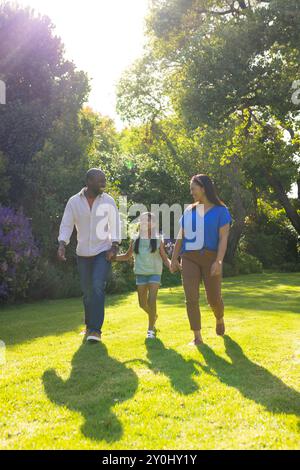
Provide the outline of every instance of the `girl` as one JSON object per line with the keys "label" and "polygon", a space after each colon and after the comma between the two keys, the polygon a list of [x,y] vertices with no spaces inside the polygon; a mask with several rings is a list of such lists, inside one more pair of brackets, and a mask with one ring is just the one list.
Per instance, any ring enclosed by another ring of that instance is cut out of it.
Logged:
{"label": "girl", "polygon": [[116,255],[116,261],[127,261],[134,257],[134,272],[136,276],[136,282],[140,307],[147,313],[149,320],[147,338],[153,339],[156,335],[155,325],[157,318],[157,314],[156,303],[158,290],[160,285],[163,263],[170,269],[171,263],[165,251],[162,236],[156,232],[155,215],[149,212],[146,212],[140,215],[140,222],[139,233],[131,242],[128,251],[124,254]]}
{"label": "girl", "polygon": [[[179,268],[182,272],[182,277],[186,300],[186,307],[191,329],[194,333],[194,339],[191,344],[197,345],[203,343],[201,332],[201,322],[199,304],[199,286],[202,279],[205,287],[207,300],[211,307],[216,319],[216,334],[223,336],[225,332],[224,315],[224,306],[221,294],[222,264],[226,251],[230,225],[232,219],[228,209],[217,195],[211,179],[206,175],[201,174],[193,176],[189,187],[195,203],[186,209],[180,220],[181,227],[175,245],[171,265],[171,271],[175,272]],[[192,230],[188,230],[194,225],[195,229],[191,237]],[[178,260],[180,254],[182,261],[181,266]],[[205,213],[199,211],[200,205]],[[198,235],[198,247],[195,241]]]}

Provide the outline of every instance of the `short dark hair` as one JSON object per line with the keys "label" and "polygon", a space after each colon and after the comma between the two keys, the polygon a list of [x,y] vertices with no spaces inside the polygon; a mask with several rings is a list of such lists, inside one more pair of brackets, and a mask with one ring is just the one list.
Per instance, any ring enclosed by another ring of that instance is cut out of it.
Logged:
{"label": "short dark hair", "polygon": [[100,173],[104,175],[105,177],[105,175],[104,171],[99,168],[92,168],[88,170],[86,174],[86,178],[87,180],[95,176],[95,175]]}

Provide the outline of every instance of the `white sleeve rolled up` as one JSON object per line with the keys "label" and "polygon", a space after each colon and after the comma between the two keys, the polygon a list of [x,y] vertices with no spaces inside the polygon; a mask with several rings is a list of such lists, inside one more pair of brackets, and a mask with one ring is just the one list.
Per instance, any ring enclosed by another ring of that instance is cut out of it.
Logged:
{"label": "white sleeve rolled up", "polygon": [[121,243],[121,223],[119,211],[114,200],[112,200],[111,203],[111,207],[108,213],[108,221],[111,237],[111,241],[114,242]]}
{"label": "white sleeve rolled up", "polygon": [[72,207],[70,200],[69,200],[66,205],[63,216],[61,222],[59,232],[58,241],[64,241],[67,246],[70,242],[70,239],[73,232],[75,223],[73,210]]}

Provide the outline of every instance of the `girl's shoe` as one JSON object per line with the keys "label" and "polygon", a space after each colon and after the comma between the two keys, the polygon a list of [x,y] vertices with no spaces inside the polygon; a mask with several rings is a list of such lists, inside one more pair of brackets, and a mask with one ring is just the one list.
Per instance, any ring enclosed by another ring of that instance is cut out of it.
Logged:
{"label": "girl's shoe", "polygon": [[156,331],[154,330],[148,330],[147,333],[147,337],[145,338],[150,339],[155,339],[156,337]]}

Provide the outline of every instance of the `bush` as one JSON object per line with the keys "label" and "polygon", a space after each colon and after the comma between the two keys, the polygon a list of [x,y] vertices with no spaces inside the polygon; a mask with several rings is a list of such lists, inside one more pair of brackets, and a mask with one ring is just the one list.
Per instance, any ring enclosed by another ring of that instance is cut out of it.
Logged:
{"label": "bush", "polygon": [[259,200],[256,216],[247,219],[246,228],[240,244],[242,251],[249,253],[258,258],[262,263],[265,268],[281,270],[284,265],[293,267],[296,264],[300,262],[298,250],[298,235],[287,219],[283,210],[275,209],[266,202]]}
{"label": "bush", "polygon": [[[40,259],[31,273],[31,280],[28,295],[32,300],[46,299],[54,299],[76,297],[82,296],[79,276],[76,261],[70,257],[68,263],[61,263],[55,260],[51,261],[43,259]],[[135,278],[133,272],[133,266],[128,263],[113,263],[112,267],[112,271],[107,283],[106,292],[110,294],[120,293],[124,293],[135,289]]]}
{"label": "bush", "polygon": [[0,205],[0,301],[12,301],[18,298],[26,298],[30,281],[30,273],[36,263],[39,253],[32,234],[31,225],[29,219],[25,217],[22,211],[15,212],[13,209]]}
{"label": "bush", "polygon": [[285,262],[287,263],[282,263],[279,268],[279,271],[284,272],[300,272],[300,262]]}
{"label": "bush", "polygon": [[162,287],[169,287],[181,285],[182,281],[181,278],[181,274],[178,272],[177,272],[173,274],[165,267],[163,269],[161,284],[162,284]]}
{"label": "bush", "polygon": [[261,262],[255,257],[245,252],[237,251],[234,260],[233,264],[224,263],[223,272],[223,277],[233,276],[241,274],[245,274],[258,273],[263,271],[263,266]]}
{"label": "bush", "polygon": [[68,298],[73,297],[78,297],[82,295],[80,285],[79,277],[76,266],[61,263],[57,264],[49,262],[48,260],[40,259],[31,274],[31,281],[29,286],[28,295],[32,300]]}
{"label": "bush", "polygon": [[112,273],[108,281],[106,290],[110,294],[120,293],[124,293],[135,289],[135,277],[133,271],[133,267],[132,263],[124,262],[113,262],[112,269]]}

